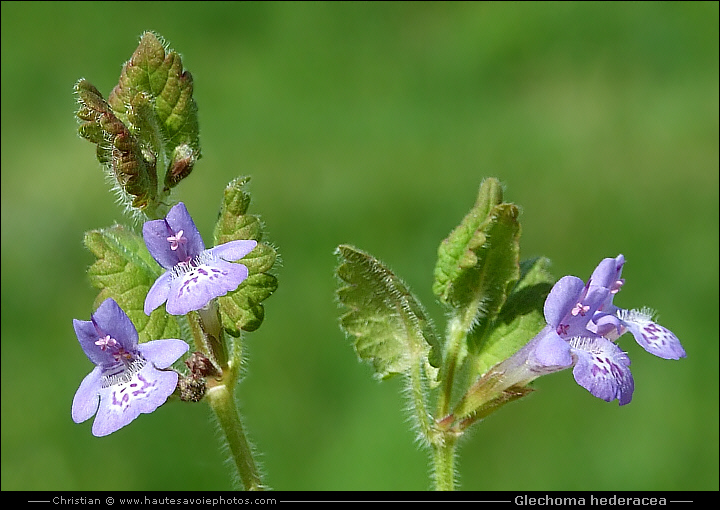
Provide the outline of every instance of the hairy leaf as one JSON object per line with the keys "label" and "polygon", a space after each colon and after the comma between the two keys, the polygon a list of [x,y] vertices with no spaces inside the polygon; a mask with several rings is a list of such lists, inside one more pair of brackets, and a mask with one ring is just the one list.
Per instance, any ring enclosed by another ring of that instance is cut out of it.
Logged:
{"label": "hairy leaf", "polygon": [[482,245],[485,241],[486,237],[481,228],[486,223],[493,208],[502,203],[502,190],[499,182],[493,178],[487,178],[481,185],[475,205],[459,224],[441,244],[438,249],[438,258],[434,273],[433,291],[439,297],[441,301],[456,308],[462,306],[468,298],[458,291],[456,282],[466,272],[472,270],[478,262],[474,248]]}
{"label": "hairy leaf", "polygon": [[415,363],[424,363],[427,359],[433,367],[439,366],[441,359],[439,342],[424,309],[400,279],[379,261],[370,255],[349,245],[341,245],[335,250],[341,261],[336,273],[342,284],[336,293],[340,302],[347,310],[340,318],[341,326],[346,333],[355,337],[354,346],[359,358],[371,362],[378,377],[383,378],[405,372]]}
{"label": "hairy leaf", "polygon": [[245,240],[252,239],[258,241],[256,248],[238,262],[248,267],[249,277],[239,286],[237,290],[219,298],[220,310],[223,326],[232,335],[239,336],[240,330],[253,331],[260,326],[264,318],[264,308],[262,304],[277,288],[277,278],[267,273],[273,266],[276,259],[276,250],[269,245],[260,242],[262,238],[262,224],[257,216],[247,214],[251,196],[244,189],[250,178],[245,177],[233,180],[225,189],[220,215],[214,230],[215,245],[237,240]]}
{"label": "hairy leaf", "polygon": [[79,134],[93,143],[97,145],[97,158],[104,167],[113,174],[119,187],[135,208],[142,210],[157,200],[157,179],[154,157],[146,157],[137,139],[115,114],[97,89],[86,80],[82,79],[75,84],[75,91],[81,106],[76,115],[80,121]]}
{"label": "hairy leaf", "polygon": [[475,206],[439,247],[433,290],[440,299],[454,309],[456,314],[462,318],[461,322],[473,330],[469,345],[472,351],[477,349],[487,330],[488,325],[494,320],[507,298],[509,292],[520,276],[519,263],[519,248],[520,226],[518,219],[518,210],[515,205],[502,202],[502,194],[498,180],[486,179],[481,186]]}
{"label": "hairy leaf", "polygon": [[250,275],[235,291],[219,298],[222,323],[225,329],[234,336],[240,336],[240,330],[251,332],[259,328],[264,319],[264,308],[262,302],[275,292],[278,286],[276,278],[272,275],[260,273]]}
{"label": "hairy leaf", "polygon": [[150,218],[162,217],[167,208],[166,198],[172,188],[188,175],[201,155],[196,103],[193,98],[193,84],[190,72],[184,71],[180,56],[167,48],[161,38],[152,32],[145,32],[130,60],[124,64],[118,84],[111,92],[106,103],[99,91],[83,78],[74,86],[81,106],[76,116],[82,121],[79,130],[81,135],[97,145],[97,156],[101,163],[112,172],[117,182],[123,202]]}
{"label": "hairy leaf", "polygon": [[193,82],[191,74],[184,70],[180,55],[167,48],[161,37],[152,32],[145,32],[131,58],[123,67],[118,85],[111,92],[108,102],[119,117],[127,120],[132,131],[138,135],[145,145],[159,157],[158,151],[163,151],[162,158],[169,162],[167,168],[161,169],[165,172],[164,183],[168,190],[191,172],[194,162],[201,157],[197,109],[193,96]]}

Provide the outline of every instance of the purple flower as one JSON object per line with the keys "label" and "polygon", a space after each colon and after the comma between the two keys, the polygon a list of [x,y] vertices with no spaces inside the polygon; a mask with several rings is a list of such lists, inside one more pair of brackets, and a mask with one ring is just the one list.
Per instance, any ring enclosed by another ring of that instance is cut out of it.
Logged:
{"label": "purple flower", "polygon": [[149,221],[143,225],[143,236],[148,249],[153,258],[167,271],[157,279],[147,294],[144,306],[144,310],[147,315],[167,300],[166,310],[170,315],[184,315],[191,311],[203,308],[213,299],[236,289],[248,276],[248,269],[245,265],[232,263],[242,258],[254,249],[257,244],[255,240],[242,240],[232,241],[206,250],[200,235],[184,204],[180,202],[171,208],[165,219]]}
{"label": "purple flower", "polygon": [[565,276],[554,285],[545,302],[544,311],[547,326],[521,350],[503,363],[501,368],[508,377],[508,384],[526,383],[539,376],[574,366],[573,373],[576,382],[597,397],[607,401],[618,399],[620,405],[630,403],[634,389],[634,381],[629,368],[630,361],[627,355],[613,342],[629,330],[641,346],[654,355],[667,359],[678,359],[686,355],[677,337],[671,332],[653,321],[651,312],[645,308],[641,310],[623,310],[613,304],[614,297],[621,289],[625,282],[620,276],[625,261],[623,255],[613,258],[605,258],[596,268],[587,284],[573,276]]}
{"label": "purple flower", "polygon": [[81,346],[87,356],[96,366],[83,380],[74,397],[72,407],[72,418],[77,423],[84,422],[97,413],[92,429],[94,435],[100,437],[116,431],[128,424],[142,413],[151,413],[166,401],[168,397],[176,388],[178,377],[176,372],[166,369],[189,349],[188,344],[178,339],[163,339],[138,344],[138,333],[130,319],[113,299],[106,299],[91,316],[91,321],[73,320],[74,329]]}

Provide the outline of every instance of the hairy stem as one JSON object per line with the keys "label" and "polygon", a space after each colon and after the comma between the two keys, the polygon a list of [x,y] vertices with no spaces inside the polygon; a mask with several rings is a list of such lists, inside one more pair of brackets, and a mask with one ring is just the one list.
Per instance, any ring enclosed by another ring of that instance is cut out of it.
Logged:
{"label": "hairy stem", "polygon": [[230,357],[226,337],[219,317],[217,301],[213,299],[207,306],[197,312],[191,312],[188,317],[196,348],[204,352],[220,370],[219,378],[208,380],[208,390],[205,397],[216,415],[238,473],[242,485],[245,490],[264,490],[258,467],[255,462],[250,444],[245,434],[234,396],[234,390],[237,384],[238,374],[241,365],[242,351],[239,338],[233,345]]}
{"label": "hairy stem", "polygon": [[224,384],[211,387],[206,396],[218,419],[228,445],[242,485],[245,490],[263,490],[264,488],[258,468],[254,460],[251,447],[245,435],[233,394],[232,388]]}
{"label": "hairy stem", "polygon": [[444,355],[442,371],[442,376],[443,384],[438,399],[437,414],[438,418],[443,418],[449,414],[453,388],[457,371],[464,358],[465,346],[465,339],[468,327],[457,317],[453,317],[448,326],[448,331]]}
{"label": "hairy stem", "polygon": [[455,465],[454,467],[457,440],[456,436],[450,432],[444,434],[443,441],[438,444],[433,444],[433,474],[434,490],[441,491],[451,491],[455,490]]}
{"label": "hairy stem", "polygon": [[436,430],[434,426],[432,417],[429,412],[426,405],[426,387],[423,380],[421,360],[412,363],[408,375],[411,404],[415,412],[415,416],[421,433],[427,444],[431,444],[435,442]]}
{"label": "hairy stem", "polygon": [[455,490],[455,462],[458,433],[447,426],[454,420],[451,414],[452,395],[458,373],[468,353],[466,341],[467,335],[471,328],[477,306],[476,302],[464,311],[451,318],[449,322],[441,372],[443,381],[438,395],[437,410],[437,416],[439,427],[436,427],[436,439],[432,442],[433,452],[433,479],[436,490]]}

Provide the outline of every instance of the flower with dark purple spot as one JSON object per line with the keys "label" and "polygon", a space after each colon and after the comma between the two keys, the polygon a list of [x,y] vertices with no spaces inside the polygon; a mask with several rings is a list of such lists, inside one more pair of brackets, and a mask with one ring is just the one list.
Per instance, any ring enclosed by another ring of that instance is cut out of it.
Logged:
{"label": "flower with dark purple spot", "polygon": [[177,339],[161,339],[138,344],[138,334],[136,328],[125,313],[113,299],[106,299],[91,316],[91,321],[72,320],[81,347],[95,367],[83,380],[74,397],[72,407],[72,418],[78,424],[96,415],[91,432],[98,437],[107,435],[127,425],[142,413],[151,413],[166,401],[176,388],[178,375],[175,371],[165,370],[190,348],[184,341]]}
{"label": "flower with dark purple spot", "polygon": [[184,315],[191,311],[203,308],[213,299],[236,289],[248,276],[248,270],[245,265],[234,262],[242,258],[253,250],[258,243],[253,240],[235,240],[206,250],[202,239],[184,204],[181,202],[172,207],[164,219],[148,221],[143,225],[143,236],[148,249],[153,258],[167,271],[155,281],[147,295],[143,309],[148,316],[156,308],[167,301],[166,310],[170,315]]}
{"label": "flower with dark purple spot", "polygon": [[686,355],[677,337],[667,329],[653,322],[651,312],[647,310],[623,310],[613,304],[613,299],[626,282],[619,277],[626,259],[620,254],[617,258],[605,258],[596,268],[587,284],[575,276],[564,276],[551,289],[544,306],[544,313],[547,326],[515,355],[498,365],[497,370],[505,374],[505,387],[517,384],[526,384],[537,377],[573,366],[573,374],[576,382],[597,397],[607,401],[618,399],[620,405],[630,403],[634,389],[634,381],[629,368],[631,360],[614,342],[625,332],[630,331],[641,346],[651,353],[666,359],[678,359]]}
{"label": "flower with dark purple spot", "polygon": [[607,300],[611,291],[606,286],[587,284],[575,276],[565,276],[556,283],[547,297],[544,308],[545,318],[548,324],[541,334],[533,353],[533,359],[538,363],[549,368],[555,366],[565,368],[574,365],[573,374],[576,382],[597,397],[607,401],[618,399],[621,405],[630,402],[634,388],[634,383],[629,367],[630,361],[626,354],[610,340],[593,330],[591,320]]}

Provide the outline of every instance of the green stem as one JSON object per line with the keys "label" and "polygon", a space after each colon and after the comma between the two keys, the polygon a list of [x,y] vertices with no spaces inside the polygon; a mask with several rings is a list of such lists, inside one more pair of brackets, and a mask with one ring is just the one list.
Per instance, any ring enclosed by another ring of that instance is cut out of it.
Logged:
{"label": "green stem", "polygon": [[242,485],[245,490],[264,490],[258,468],[255,462],[250,444],[246,437],[240,416],[235,402],[234,393],[242,357],[240,339],[236,340],[230,357],[228,353],[227,342],[220,319],[217,302],[213,300],[210,304],[197,312],[191,312],[187,317],[195,342],[195,346],[213,361],[220,372],[217,378],[208,380],[208,390],[205,397],[216,415],[238,473]]}
{"label": "green stem", "polygon": [[451,491],[455,490],[455,469],[454,465],[455,457],[455,452],[457,441],[457,437],[451,433],[445,433],[443,442],[433,445],[433,480],[435,485],[434,489],[438,491]]}
{"label": "green stem", "polygon": [[219,319],[217,302],[213,300],[206,307],[195,312],[190,312],[187,316],[188,324],[194,339],[195,348],[203,353],[210,358],[219,370],[225,370],[228,365],[228,356],[224,338],[224,333]]}
{"label": "green stem", "polygon": [[427,409],[425,397],[426,393],[426,388],[423,380],[421,363],[419,359],[412,363],[408,376],[410,385],[410,395],[412,406],[415,412],[419,428],[423,436],[428,442],[428,444],[433,444],[436,440],[437,432],[430,414]]}
{"label": "green stem", "polygon": [[458,317],[453,317],[450,321],[448,327],[448,337],[445,346],[445,350],[443,364],[443,373],[442,377],[443,383],[442,390],[438,397],[438,418],[442,418],[448,415],[450,411],[450,405],[455,377],[459,365],[462,361],[464,343],[467,332],[467,328]]}
{"label": "green stem", "polygon": [[455,453],[458,436],[441,423],[449,415],[453,388],[457,372],[466,354],[465,349],[465,340],[469,326],[460,317],[456,316],[449,321],[443,364],[443,383],[438,396],[437,416],[441,427],[435,427],[435,438],[431,443],[433,451],[433,457],[432,461],[434,489],[440,491],[450,491],[455,490]]}
{"label": "green stem", "polygon": [[468,353],[466,339],[477,309],[477,303],[473,303],[465,309],[464,313],[459,313],[452,317],[449,322],[442,369],[442,386],[438,396],[437,415],[439,427],[436,427],[436,439],[432,441],[433,453],[433,478],[436,490],[455,490],[455,466],[456,446],[459,435],[457,431],[447,427],[454,419],[450,414],[450,409],[454,384],[458,372]]}
{"label": "green stem", "polygon": [[245,490],[264,490],[259,471],[252,454],[252,450],[245,434],[235,401],[232,388],[223,384],[211,388],[207,393],[206,397],[217,417],[226,439],[241,481]]}

